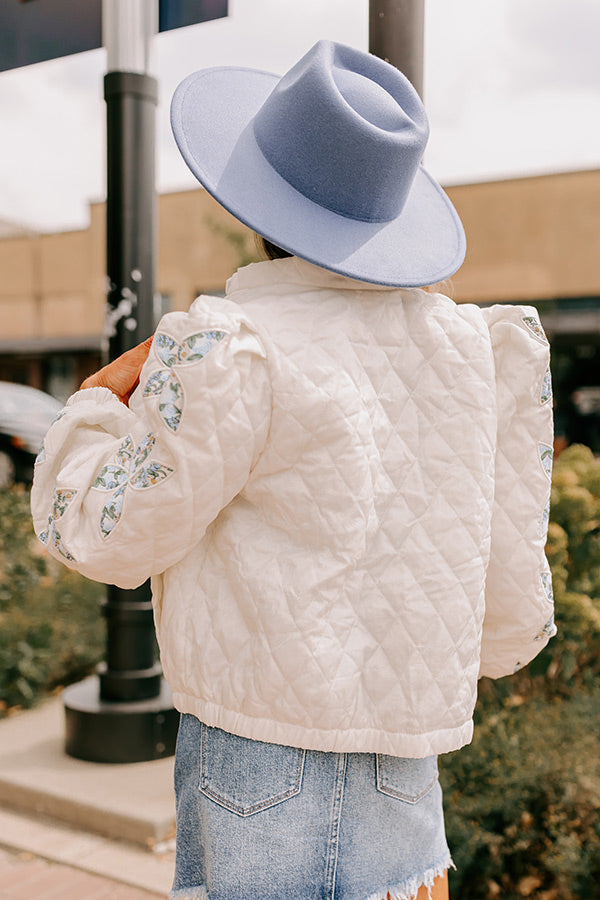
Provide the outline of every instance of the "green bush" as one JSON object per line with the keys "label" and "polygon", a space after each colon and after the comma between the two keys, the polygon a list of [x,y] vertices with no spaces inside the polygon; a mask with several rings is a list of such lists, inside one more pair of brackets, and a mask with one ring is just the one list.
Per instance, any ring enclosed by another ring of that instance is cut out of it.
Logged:
{"label": "green bush", "polygon": [[560,456],[554,468],[551,498],[551,517],[556,526],[562,529],[566,537],[567,569],[566,590],[587,594],[598,599],[600,595],[600,461],[595,458],[589,448],[574,444]]}
{"label": "green bush", "polygon": [[573,445],[560,456],[554,467],[551,500],[551,517],[546,551],[553,575],[558,634],[516,682],[519,691],[537,694],[543,692],[545,696],[568,695],[577,688],[591,688],[598,683],[600,672],[600,463],[586,446]]}
{"label": "green bush", "polygon": [[568,448],[555,463],[547,553],[553,576],[558,634],[526,669],[505,679],[480,681],[474,741],[470,746],[440,759],[445,794],[448,837],[459,870],[450,876],[451,894],[464,900],[486,900],[497,897],[506,900],[528,896],[544,900],[585,900],[599,895],[600,867],[600,700],[600,463],[588,448],[578,445]]}
{"label": "green bush", "polygon": [[102,657],[105,643],[103,622],[100,612],[100,604],[105,592],[104,587],[68,570],[50,558],[33,533],[29,509],[29,492],[22,486],[16,486],[6,491],[0,491],[0,716],[14,706],[29,707],[55,687],[71,682],[89,673]]}
{"label": "green bush", "polygon": [[507,900],[528,896],[560,900],[588,900],[597,895],[600,876],[600,735],[597,725],[600,715],[600,688],[590,692],[576,692],[572,698],[539,699],[489,710],[476,728],[472,745],[441,759],[441,776],[444,789],[448,839],[458,871],[450,875],[451,895],[462,900],[485,900],[494,896]]}

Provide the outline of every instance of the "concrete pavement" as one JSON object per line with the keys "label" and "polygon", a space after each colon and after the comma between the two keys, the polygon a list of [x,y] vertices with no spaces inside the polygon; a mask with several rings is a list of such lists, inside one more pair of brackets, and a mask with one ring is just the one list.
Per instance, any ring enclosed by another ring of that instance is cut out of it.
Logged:
{"label": "concrete pavement", "polygon": [[[90,763],[70,758],[64,752],[64,712],[60,698],[52,698],[35,709],[17,713],[0,721],[0,845],[5,851],[0,858],[0,900],[24,900],[46,896],[41,893],[28,894],[27,882],[37,878],[41,889],[47,875],[48,884],[77,882],[84,873],[111,883],[95,882],[77,895],[107,900],[113,890],[115,900],[142,900],[132,889],[164,897],[170,888],[174,859],[174,800],[172,782],[173,758],[123,765]],[[19,885],[17,894],[6,893],[4,883],[6,879]],[[118,884],[128,887],[130,893],[118,893]],[[65,900],[65,893],[60,889],[56,899]]]}
{"label": "concrete pavement", "polygon": [[25,853],[15,854],[0,850],[0,900],[79,900],[84,897],[88,900],[159,900],[163,895],[152,893],[132,887],[111,879],[94,875],[82,870],[46,861]]}

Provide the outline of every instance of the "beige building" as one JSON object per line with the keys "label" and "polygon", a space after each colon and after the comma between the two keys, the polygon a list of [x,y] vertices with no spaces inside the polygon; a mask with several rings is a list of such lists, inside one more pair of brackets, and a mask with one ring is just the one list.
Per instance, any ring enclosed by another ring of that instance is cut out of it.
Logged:
{"label": "beige building", "polygon": [[[534,302],[552,339],[559,399],[566,409],[576,391],[584,389],[587,423],[600,432],[593,419],[600,420],[600,169],[451,187],[448,191],[464,222],[468,240],[467,259],[446,289],[459,302]],[[19,381],[41,387],[62,399],[100,362],[105,312],[105,233],[104,204],[92,204],[88,229],[56,234],[39,234],[0,223],[0,380]],[[253,236],[200,189],[161,195],[158,202],[159,235],[156,316],[166,309],[186,309],[199,292],[220,293],[230,272],[256,258]]]}
{"label": "beige building", "polygon": [[555,406],[555,428],[560,440],[586,443],[600,454],[600,170],[587,171],[461,186],[449,190],[466,227],[468,247],[466,262],[453,279],[455,300],[482,303],[505,301],[536,305],[551,343]]}
{"label": "beige building", "polygon": [[[99,364],[105,323],[106,244],[105,235],[105,206],[99,203],[90,205],[90,226],[84,230],[51,234],[39,234],[0,222],[0,380],[18,381],[42,388],[63,399]],[[256,258],[253,236],[201,190],[162,195],[158,201],[159,235],[157,278],[156,316],[166,309],[186,309],[200,292],[222,292],[226,280],[234,269]]]}
{"label": "beige building", "polygon": [[600,170],[587,171],[467,185],[448,189],[465,225],[468,242],[467,258],[464,265],[454,278],[457,299],[478,302],[495,301],[547,301],[577,297],[600,297],[600,229]]}

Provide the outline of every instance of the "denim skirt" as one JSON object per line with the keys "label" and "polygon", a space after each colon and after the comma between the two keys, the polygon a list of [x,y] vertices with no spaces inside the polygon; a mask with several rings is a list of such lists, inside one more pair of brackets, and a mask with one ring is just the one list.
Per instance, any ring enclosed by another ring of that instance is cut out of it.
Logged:
{"label": "denim skirt", "polygon": [[406,759],[377,754],[320,752],[250,740],[205,725],[192,715],[182,715],[175,758],[175,784],[177,807],[177,834],[175,875],[171,900],[385,900],[389,891],[392,900],[412,899],[422,885],[428,886],[452,864],[445,836],[437,757]]}

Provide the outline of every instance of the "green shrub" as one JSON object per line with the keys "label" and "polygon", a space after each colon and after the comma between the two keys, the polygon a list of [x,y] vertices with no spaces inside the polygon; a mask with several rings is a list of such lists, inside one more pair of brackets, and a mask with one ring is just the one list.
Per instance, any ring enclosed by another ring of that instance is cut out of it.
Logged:
{"label": "green shrub", "polygon": [[555,464],[552,488],[552,500],[546,552],[552,571],[558,633],[528,667],[516,675],[493,682],[483,678],[480,683],[480,695],[484,709],[487,698],[501,699],[516,694],[520,696],[544,696],[549,699],[555,696],[567,696],[574,690],[580,688],[588,689],[597,684],[600,673],[600,463],[586,447],[574,445],[564,452]]}
{"label": "green shrub", "polygon": [[566,449],[554,466],[551,499],[551,520],[564,530],[567,540],[567,572],[566,589],[600,598],[600,461],[595,458],[590,449],[577,444]]}
{"label": "green shrub", "polygon": [[105,592],[104,587],[68,570],[50,558],[33,533],[29,509],[29,492],[21,485],[5,491],[0,491],[0,716],[10,707],[33,705],[39,698],[58,685],[69,683],[90,672],[103,655],[105,641],[103,620],[100,614],[100,604]]}
{"label": "green shrub", "polygon": [[555,463],[547,554],[553,575],[558,634],[527,668],[508,678],[480,681],[473,744],[440,760],[445,793],[448,837],[458,869],[450,878],[452,896],[467,900],[509,899],[530,896],[540,900],[586,900],[599,895],[600,867],[600,665],[600,463],[588,448],[577,445],[567,449]]}
{"label": "green shrub", "polygon": [[600,735],[597,725],[600,715],[600,689],[550,701],[535,698],[525,703],[488,708],[486,717],[477,726],[472,744],[439,760],[444,790],[448,839],[458,870],[450,875],[451,895],[462,900],[488,900],[491,896],[509,900],[526,896],[559,900],[588,900],[597,895],[600,872]]}

